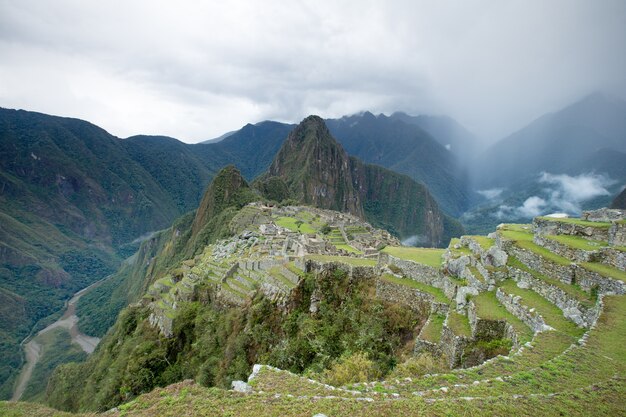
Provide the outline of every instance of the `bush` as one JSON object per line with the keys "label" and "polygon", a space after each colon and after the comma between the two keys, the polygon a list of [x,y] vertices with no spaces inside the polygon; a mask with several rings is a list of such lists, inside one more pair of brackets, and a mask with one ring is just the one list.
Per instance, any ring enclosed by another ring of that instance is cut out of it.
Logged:
{"label": "bush", "polygon": [[330,368],[324,372],[324,380],[328,383],[335,386],[343,386],[352,383],[364,382],[379,378],[381,375],[380,371],[376,368],[375,363],[369,359],[367,354],[359,352],[346,357],[343,357]]}
{"label": "bush", "polygon": [[429,352],[425,352],[416,357],[409,358],[409,359],[395,368],[390,375],[389,378],[401,378],[421,376],[427,374],[439,373],[447,371],[450,369],[447,363],[447,360],[445,356],[435,357]]}

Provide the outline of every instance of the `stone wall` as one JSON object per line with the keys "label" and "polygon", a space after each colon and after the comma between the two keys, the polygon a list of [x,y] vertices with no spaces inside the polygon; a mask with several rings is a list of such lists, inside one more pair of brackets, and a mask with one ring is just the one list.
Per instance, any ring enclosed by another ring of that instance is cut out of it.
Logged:
{"label": "stone wall", "polygon": [[589,262],[595,260],[599,253],[598,251],[589,251],[573,248],[572,247],[558,242],[552,239],[547,238],[542,235],[535,235],[533,239],[534,243],[547,249],[554,253],[577,262]]}
{"label": "stone wall", "polygon": [[613,294],[626,294],[626,283],[613,279],[605,277],[597,273],[576,265],[574,268],[575,274],[575,282],[589,292],[592,288],[597,287],[599,293],[604,294],[610,293]]}
{"label": "stone wall", "polygon": [[609,230],[609,234],[608,243],[614,246],[626,246],[626,223],[622,220],[623,221],[613,222]]}
{"label": "stone wall", "polygon": [[602,248],[599,252],[597,257],[597,261],[614,267],[623,271],[626,270],[626,252],[611,248]]}
{"label": "stone wall", "polygon": [[522,297],[507,294],[499,288],[496,291],[496,297],[509,312],[518,318],[531,328],[534,333],[540,332],[552,329],[551,327],[546,324],[542,316],[535,312],[519,302]]}
{"label": "stone wall", "polygon": [[376,279],[376,297],[384,301],[401,304],[406,306],[417,312],[425,317],[432,313],[447,314],[449,308],[448,304],[436,302],[431,294],[425,293],[413,288],[379,279]]}
{"label": "stone wall", "polygon": [[566,235],[579,236],[590,240],[609,241],[609,229],[600,227],[585,226],[578,224],[565,222],[561,222],[556,219],[542,218],[535,218],[533,222],[534,233],[537,235]]}
{"label": "stone wall", "polygon": [[462,365],[463,355],[466,347],[471,343],[471,339],[456,335],[447,325],[447,317],[443,327],[441,338],[439,345],[439,350],[447,357],[450,368],[456,368]]}
{"label": "stone wall", "polygon": [[575,264],[566,266],[554,263],[541,256],[530,251],[519,248],[515,246],[511,246],[510,250],[510,254],[516,257],[521,262],[528,267],[545,275],[561,281],[568,284],[572,283],[574,279],[574,270]]}
{"label": "stone wall", "polygon": [[549,284],[542,280],[537,279],[527,272],[514,268],[509,268],[511,278],[515,280],[520,288],[526,288],[531,289],[550,301],[563,311],[564,316],[570,319],[579,326],[589,328],[595,321],[599,313],[598,305],[588,306],[582,304],[577,300],[559,288]]}

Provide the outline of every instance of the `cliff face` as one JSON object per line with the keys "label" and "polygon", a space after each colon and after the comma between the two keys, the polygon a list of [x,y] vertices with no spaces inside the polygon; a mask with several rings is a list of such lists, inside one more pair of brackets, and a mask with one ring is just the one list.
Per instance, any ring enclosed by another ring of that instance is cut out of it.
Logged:
{"label": "cliff face", "polygon": [[366,219],[377,227],[384,228],[403,238],[410,238],[417,244],[428,246],[441,246],[448,243],[443,241],[444,233],[444,215],[441,211],[425,186],[404,175],[396,173],[375,165],[364,164],[356,158],[351,158],[351,167],[354,187],[358,192],[360,199],[365,202],[363,206]]}
{"label": "cliff face", "polygon": [[[322,208],[351,213],[365,219],[378,227],[384,228],[403,238],[412,238],[417,244],[425,246],[439,246],[447,244],[445,237],[451,234],[446,232],[446,225],[452,225],[456,232],[460,227],[444,215],[426,187],[408,177],[375,165],[366,164],[354,157],[350,157],[337,141],[332,137],[323,120],[316,116],[308,116],[291,132],[273,161],[267,174],[257,183],[257,187],[270,199],[267,189],[272,182],[281,182],[287,185],[290,197],[300,202]],[[286,195],[282,192],[275,195]]]}
{"label": "cliff face", "polygon": [[289,135],[269,168],[268,175],[282,178],[290,190],[293,197],[301,202],[321,208],[347,212],[363,218],[364,216],[363,207],[359,195],[354,189],[350,166],[350,158],[343,148],[332,137],[323,120],[316,116],[309,116],[300,123]]}

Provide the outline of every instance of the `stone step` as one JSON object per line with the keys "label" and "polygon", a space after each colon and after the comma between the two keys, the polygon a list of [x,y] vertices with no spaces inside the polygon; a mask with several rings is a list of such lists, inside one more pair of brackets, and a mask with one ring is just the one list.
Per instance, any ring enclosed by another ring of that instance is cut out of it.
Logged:
{"label": "stone step", "polygon": [[510,280],[500,283],[498,289],[497,298],[505,307],[510,312],[523,321],[536,332],[548,330],[551,328],[577,338],[581,337],[584,332],[584,328],[580,327],[571,320],[565,317],[562,310],[538,293],[530,289],[520,288],[517,282]]}

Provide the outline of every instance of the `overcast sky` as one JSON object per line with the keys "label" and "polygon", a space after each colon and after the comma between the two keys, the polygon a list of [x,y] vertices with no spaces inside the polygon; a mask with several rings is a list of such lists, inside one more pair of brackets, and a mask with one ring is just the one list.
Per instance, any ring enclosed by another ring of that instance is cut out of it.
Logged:
{"label": "overcast sky", "polygon": [[18,108],[86,119],[121,137],[142,133],[170,135],[186,142],[198,142],[264,119],[295,122],[312,113],[325,117],[338,117],[364,110],[387,114],[400,109],[412,114],[449,114],[481,137],[492,140],[514,131],[545,112],[556,110],[598,89],[626,99],[626,0],[577,0],[375,1],[170,1],[0,0],[0,107]]}

